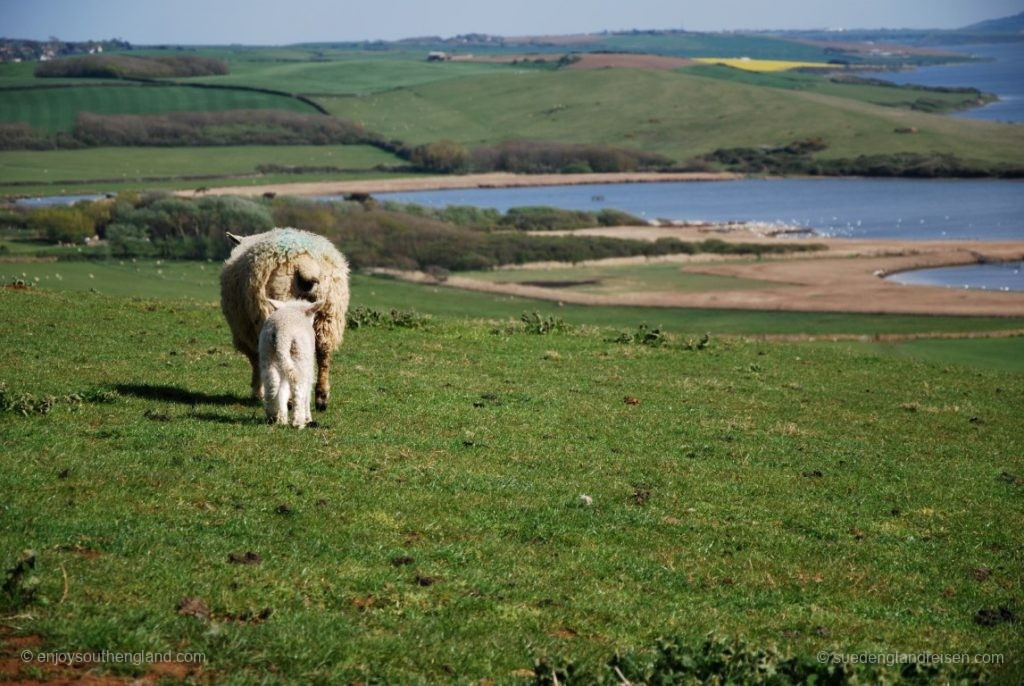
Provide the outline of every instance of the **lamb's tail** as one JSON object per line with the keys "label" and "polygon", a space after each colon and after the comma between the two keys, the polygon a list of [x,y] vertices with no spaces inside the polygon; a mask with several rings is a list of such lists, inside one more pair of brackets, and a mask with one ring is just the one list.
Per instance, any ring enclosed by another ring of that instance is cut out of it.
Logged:
{"label": "lamb's tail", "polygon": [[296,348],[296,343],[293,337],[278,335],[276,342],[276,354],[283,372],[290,384],[294,385],[298,383],[299,375],[298,370],[294,364],[293,353]]}

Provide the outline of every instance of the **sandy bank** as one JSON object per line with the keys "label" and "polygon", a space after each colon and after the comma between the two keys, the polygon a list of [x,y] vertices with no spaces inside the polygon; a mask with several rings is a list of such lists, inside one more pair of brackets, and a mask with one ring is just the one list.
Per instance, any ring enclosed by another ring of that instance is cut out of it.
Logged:
{"label": "sandy bank", "polygon": [[533,175],[505,173],[429,176],[341,181],[307,182],[212,188],[199,193],[193,190],[176,191],[176,195],[187,197],[202,195],[225,195],[258,196],[268,193],[284,195],[309,196],[357,193],[370,193],[477,188],[500,188],[623,183],[723,181],[745,178],[741,175],[722,172],[688,172],[670,173],[648,172],[625,172],[619,173],[569,174],[539,174]]}
{"label": "sandy bank", "polygon": [[[761,259],[714,255],[672,256],[664,258],[621,258],[590,262],[589,266],[633,264],[648,262],[681,262],[680,267],[690,272],[759,280],[771,283],[771,287],[736,290],[632,292],[597,294],[562,288],[548,288],[515,283],[497,283],[453,274],[444,282],[445,286],[574,304],[595,305],[868,313],[998,316],[1024,317],[1024,293],[954,289],[926,286],[903,285],[881,278],[887,274],[914,269],[977,263],[984,260],[1007,261],[1024,259],[1024,241],[993,242],[981,241],[862,241],[843,239],[814,239],[827,247],[824,251]],[[397,277],[417,282],[437,283],[431,276],[413,272],[397,272]],[[568,264],[525,265],[535,268]]]}

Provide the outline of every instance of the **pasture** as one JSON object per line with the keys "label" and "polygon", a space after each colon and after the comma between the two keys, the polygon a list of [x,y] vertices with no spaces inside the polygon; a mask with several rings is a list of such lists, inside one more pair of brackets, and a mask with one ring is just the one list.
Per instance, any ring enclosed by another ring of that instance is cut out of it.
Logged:
{"label": "pasture", "polygon": [[290,97],[249,91],[218,89],[203,89],[181,86],[141,85],[93,85],[52,88],[29,88],[4,91],[0,103],[0,122],[7,123],[23,122],[45,132],[70,131],[79,112],[88,112],[98,114],[153,114],[177,111],[221,111],[237,109],[279,109],[308,113],[316,111],[311,105]]}
{"label": "pasture", "polygon": [[426,62],[423,54],[381,58],[364,54],[345,59],[322,61],[296,61],[274,62],[240,61],[231,63],[231,73],[223,76],[194,77],[185,81],[226,85],[240,85],[281,90],[308,95],[362,95],[481,74],[500,72],[522,71],[523,67],[514,67],[509,65],[468,62]]}
{"label": "pasture", "polygon": [[[1013,623],[977,621],[1003,606],[1019,612],[1023,540],[1019,417],[1024,376],[871,354],[840,347],[713,338],[706,348],[613,343],[615,330],[586,328],[537,336],[524,327],[438,317],[422,326],[353,328],[336,357],[333,406],[303,432],[265,426],[260,408],[246,399],[247,363],[231,349],[226,327],[212,299],[121,297],[85,292],[0,289],[0,309],[19,326],[0,328],[2,480],[6,487],[0,541],[5,570],[26,546],[36,551],[35,577],[5,594],[7,623],[18,632],[40,635],[43,649],[190,650],[208,655],[202,674],[219,682],[447,682],[546,683],[534,661],[592,671],[618,650],[646,654],[660,635],[697,646],[708,631],[809,657],[817,652],[1000,653],[1008,663],[1020,657],[1019,629]],[[412,286],[359,278],[355,302],[409,308]],[[207,612],[179,612],[186,598],[197,598]],[[130,665],[110,665],[117,674],[141,673]],[[212,266],[190,265],[208,281]]]}
{"label": "pasture", "polygon": [[[41,151],[0,151],[0,193],[43,194],[98,192],[144,187],[151,188],[194,188],[199,185],[243,185],[255,183],[284,183],[308,180],[334,180],[342,178],[365,178],[374,174],[373,168],[379,165],[401,165],[402,160],[375,147],[360,145],[332,145],[316,146],[297,145],[293,146],[239,146],[150,148],[132,147],[115,147]],[[328,167],[350,172],[313,171],[294,174],[261,174],[257,168],[261,165],[276,165],[288,167]],[[199,174],[200,180],[186,178]]]}
{"label": "pasture", "polygon": [[[868,339],[883,334],[914,335],[1000,331],[1024,328],[1024,319],[994,317],[875,315],[817,312],[779,312],[748,310],[563,305],[546,301],[408,283],[384,277],[353,274],[353,305],[385,311],[396,307],[450,321],[516,321],[525,313],[558,318],[573,326],[593,326],[626,332],[644,324],[680,337],[697,337],[705,333],[729,336],[793,335],[820,336],[853,335]],[[0,261],[0,286],[20,279],[44,290],[149,299],[187,299],[200,303],[213,303],[219,296],[219,263],[170,260],[20,261],[15,255],[33,249],[27,244],[0,241],[12,253],[8,261]],[[920,349],[922,359],[1015,371],[1024,357],[1024,336],[1001,339],[955,340],[927,339],[897,343],[837,343],[841,346],[859,346],[873,354],[915,356]],[[711,279],[706,275],[684,275],[655,264],[652,272],[639,267],[604,269],[617,274],[619,281],[641,281],[646,288],[727,287],[741,280]],[[527,273],[527,277],[545,279],[550,270],[497,270],[473,275],[504,280],[508,274]]]}
{"label": "pasture", "polygon": [[[616,69],[508,72],[471,76],[355,98],[322,97],[317,100],[335,115],[359,121],[377,132],[415,144],[448,138],[469,145],[494,144],[512,138],[626,146],[683,160],[721,148],[787,144],[798,139],[820,137],[830,144],[821,156],[854,158],[861,154],[920,153],[943,152],[986,163],[1019,163],[1019,152],[1024,146],[1024,127],[962,120],[862,102],[871,96],[850,85],[853,97],[838,97],[831,93],[779,89],[702,76],[699,67],[671,71]],[[918,131],[912,135],[896,131],[910,126]]]}
{"label": "pasture", "polygon": [[706,64],[687,70],[689,74],[732,81],[762,87],[810,92],[856,100],[861,102],[892,107],[914,108],[935,112],[953,111],[976,105],[980,95],[970,92],[947,92],[931,89],[911,87],[893,87],[875,83],[846,80],[837,81],[830,77],[802,72],[757,72],[711,64]]}

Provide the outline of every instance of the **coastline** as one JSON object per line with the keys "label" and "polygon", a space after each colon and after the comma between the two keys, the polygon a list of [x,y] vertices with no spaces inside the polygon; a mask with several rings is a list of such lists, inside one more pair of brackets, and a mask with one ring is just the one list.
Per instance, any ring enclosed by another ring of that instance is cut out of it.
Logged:
{"label": "coastline", "polygon": [[[715,255],[689,255],[623,258],[590,261],[577,266],[620,266],[640,264],[673,263],[688,272],[763,281],[765,287],[736,290],[626,292],[606,294],[530,285],[510,279],[503,281],[453,274],[442,281],[423,273],[389,270],[373,271],[411,282],[580,305],[591,305],[852,313],[1023,317],[1024,313],[1024,292],[1012,292],[952,289],[932,286],[905,285],[883,278],[893,273],[916,269],[1024,259],[1024,241],[907,241],[838,239],[809,239],[826,246],[824,251],[773,256],[769,259]],[[494,270],[498,280],[502,272],[572,266],[555,263],[535,263]],[[736,232],[725,240],[767,242],[778,240]]]}
{"label": "coastline", "polygon": [[625,172],[578,174],[521,174],[497,172],[481,174],[416,176],[388,179],[373,179],[350,181],[303,182],[249,186],[230,186],[211,188],[204,191],[186,190],[174,192],[181,197],[196,197],[207,195],[261,196],[267,193],[301,196],[335,195],[353,193],[378,193],[435,190],[530,187],[564,185],[587,185],[625,183],[688,182],[732,181],[747,178],[744,174],[725,172]]}

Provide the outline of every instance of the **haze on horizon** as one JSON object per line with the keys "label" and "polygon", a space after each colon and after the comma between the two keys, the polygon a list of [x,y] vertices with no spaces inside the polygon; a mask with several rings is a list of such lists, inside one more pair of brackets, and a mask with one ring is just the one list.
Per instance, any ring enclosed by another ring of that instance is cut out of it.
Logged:
{"label": "haze on horizon", "polygon": [[139,4],[133,0],[0,0],[0,35],[7,38],[82,40],[118,37],[136,44],[229,44],[278,45],[308,42],[387,40],[429,35],[450,36],[472,32],[506,36],[580,33],[636,29],[683,29],[697,31],[846,28],[956,28],[984,20],[1015,14],[1024,10],[1022,0],[864,0],[859,3],[827,3],[805,0],[778,0],[772,4],[751,0],[721,0],[711,3],[664,0],[637,0],[633,2],[568,0],[559,4],[544,0],[518,0],[501,4],[466,0],[384,0],[376,3],[334,2],[327,0],[295,0],[289,3],[260,0],[180,0]]}

